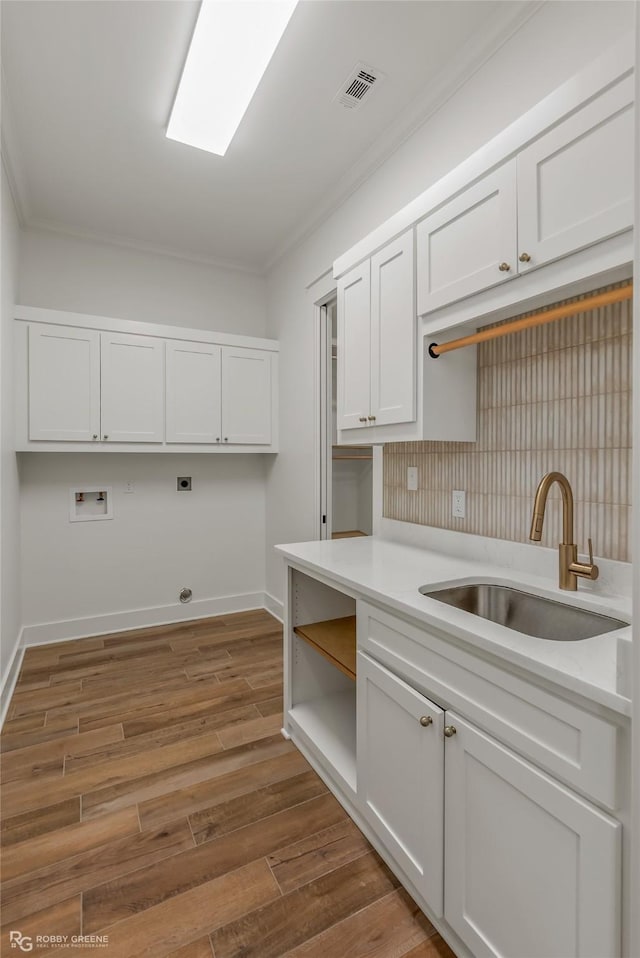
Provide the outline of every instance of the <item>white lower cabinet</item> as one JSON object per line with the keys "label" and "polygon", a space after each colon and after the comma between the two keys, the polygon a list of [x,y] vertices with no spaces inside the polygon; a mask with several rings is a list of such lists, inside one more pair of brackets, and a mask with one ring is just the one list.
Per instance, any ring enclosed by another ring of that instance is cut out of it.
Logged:
{"label": "white lower cabinet", "polygon": [[619,902],[621,825],[451,711],[446,713],[448,726],[456,729],[445,746],[445,919],[477,958],[566,958],[612,958],[621,954]]}
{"label": "white lower cabinet", "polygon": [[445,710],[360,650],[357,671],[357,800],[366,821],[436,918],[443,918],[475,958],[614,958],[621,954],[620,922],[621,824],[463,718],[457,711]]}
{"label": "white lower cabinet", "polygon": [[444,790],[444,711],[360,651],[357,664],[357,714],[358,798],[367,820],[430,906],[436,915],[442,915],[443,903],[442,873],[443,867],[443,848],[442,831]]}

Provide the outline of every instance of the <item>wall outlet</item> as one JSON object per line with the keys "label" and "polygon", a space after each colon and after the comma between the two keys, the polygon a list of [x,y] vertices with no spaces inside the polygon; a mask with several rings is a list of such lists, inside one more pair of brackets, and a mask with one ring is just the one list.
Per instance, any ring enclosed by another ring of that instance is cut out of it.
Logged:
{"label": "wall outlet", "polygon": [[452,516],[458,518],[465,518],[466,514],[466,492],[459,490],[453,490],[452,495]]}
{"label": "wall outlet", "polygon": [[407,491],[417,491],[418,487],[418,467],[407,467]]}
{"label": "wall outlet", "polygon": [[134,488],[134,482],[131,480],[126,480],[124,483],[124,493],[131,494],[129,493],[134,493],[135,489]]}

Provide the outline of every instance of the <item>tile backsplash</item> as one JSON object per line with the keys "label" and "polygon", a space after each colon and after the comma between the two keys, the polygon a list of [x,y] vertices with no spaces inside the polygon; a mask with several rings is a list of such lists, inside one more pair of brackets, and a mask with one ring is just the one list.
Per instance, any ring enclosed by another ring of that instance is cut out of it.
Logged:
{"label": "tile backsplash", "polygon": [[[630,562],[631,474],[632,302],[627,301],[484,343],[478,346],[478,439],[476,443],[422,442],[387,444],[384,449],[384,517],[513,541],[527,542],[535,491],[542,474],[552,470],[563,472],[572,484],[575,500],[575,535],[581,555],[587,550],[587,537],[592,536],[596,556]],[[556,484],[549,497],[542,542],[554,548],[561,539],[561,497]],[[466,518],[452,518],[452,490],[466,490]],[[408,466],[418,466],[418,492],[406,491]]]}

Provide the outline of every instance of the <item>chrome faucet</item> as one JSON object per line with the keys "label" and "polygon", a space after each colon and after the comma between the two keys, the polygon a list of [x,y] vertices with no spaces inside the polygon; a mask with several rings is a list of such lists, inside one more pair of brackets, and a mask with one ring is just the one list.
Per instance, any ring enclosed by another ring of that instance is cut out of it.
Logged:
{"label": "chrome faucet", "polygon": [[594,580],[598,578],[599,572],[598,566],[594,564],[592,542],[589,538],[589,563],[578,562],[577,546],[573,541],[573,493],[568,479],[561,473],[554,471],[543,476],[537,488],[529,537],[533,542],[541,540],[548,493],[552,485],[557,481],[561,490],[563,502],[563,540],[559,547],[559,589],[576,591],[578,576]]}

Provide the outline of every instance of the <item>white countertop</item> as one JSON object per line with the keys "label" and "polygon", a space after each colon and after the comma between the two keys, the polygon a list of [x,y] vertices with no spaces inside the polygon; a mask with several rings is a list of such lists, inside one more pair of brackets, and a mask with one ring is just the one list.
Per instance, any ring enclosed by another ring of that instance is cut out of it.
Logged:
{"label": "white countertop", "polygon": [[418,591],[421,586],[445,586],[459,580],[471,579],[518,587],[551,599],[631,622],[631,602],[623,597],[583,593],[560,591],[556,581],[497,565],[453,556],[373,536],[280,545],[275,549],[298,567],[328,578],[363,597],[431,626],[445,631],[466,645],[469,651],[487,653],[625,715],[630,715],[631,701],[617,690],[622,687],[618,677],[618,640],[624,645],[631,639],[631,626],[597,637],[576,641],[554,641],[528,636],[422,595]]}

